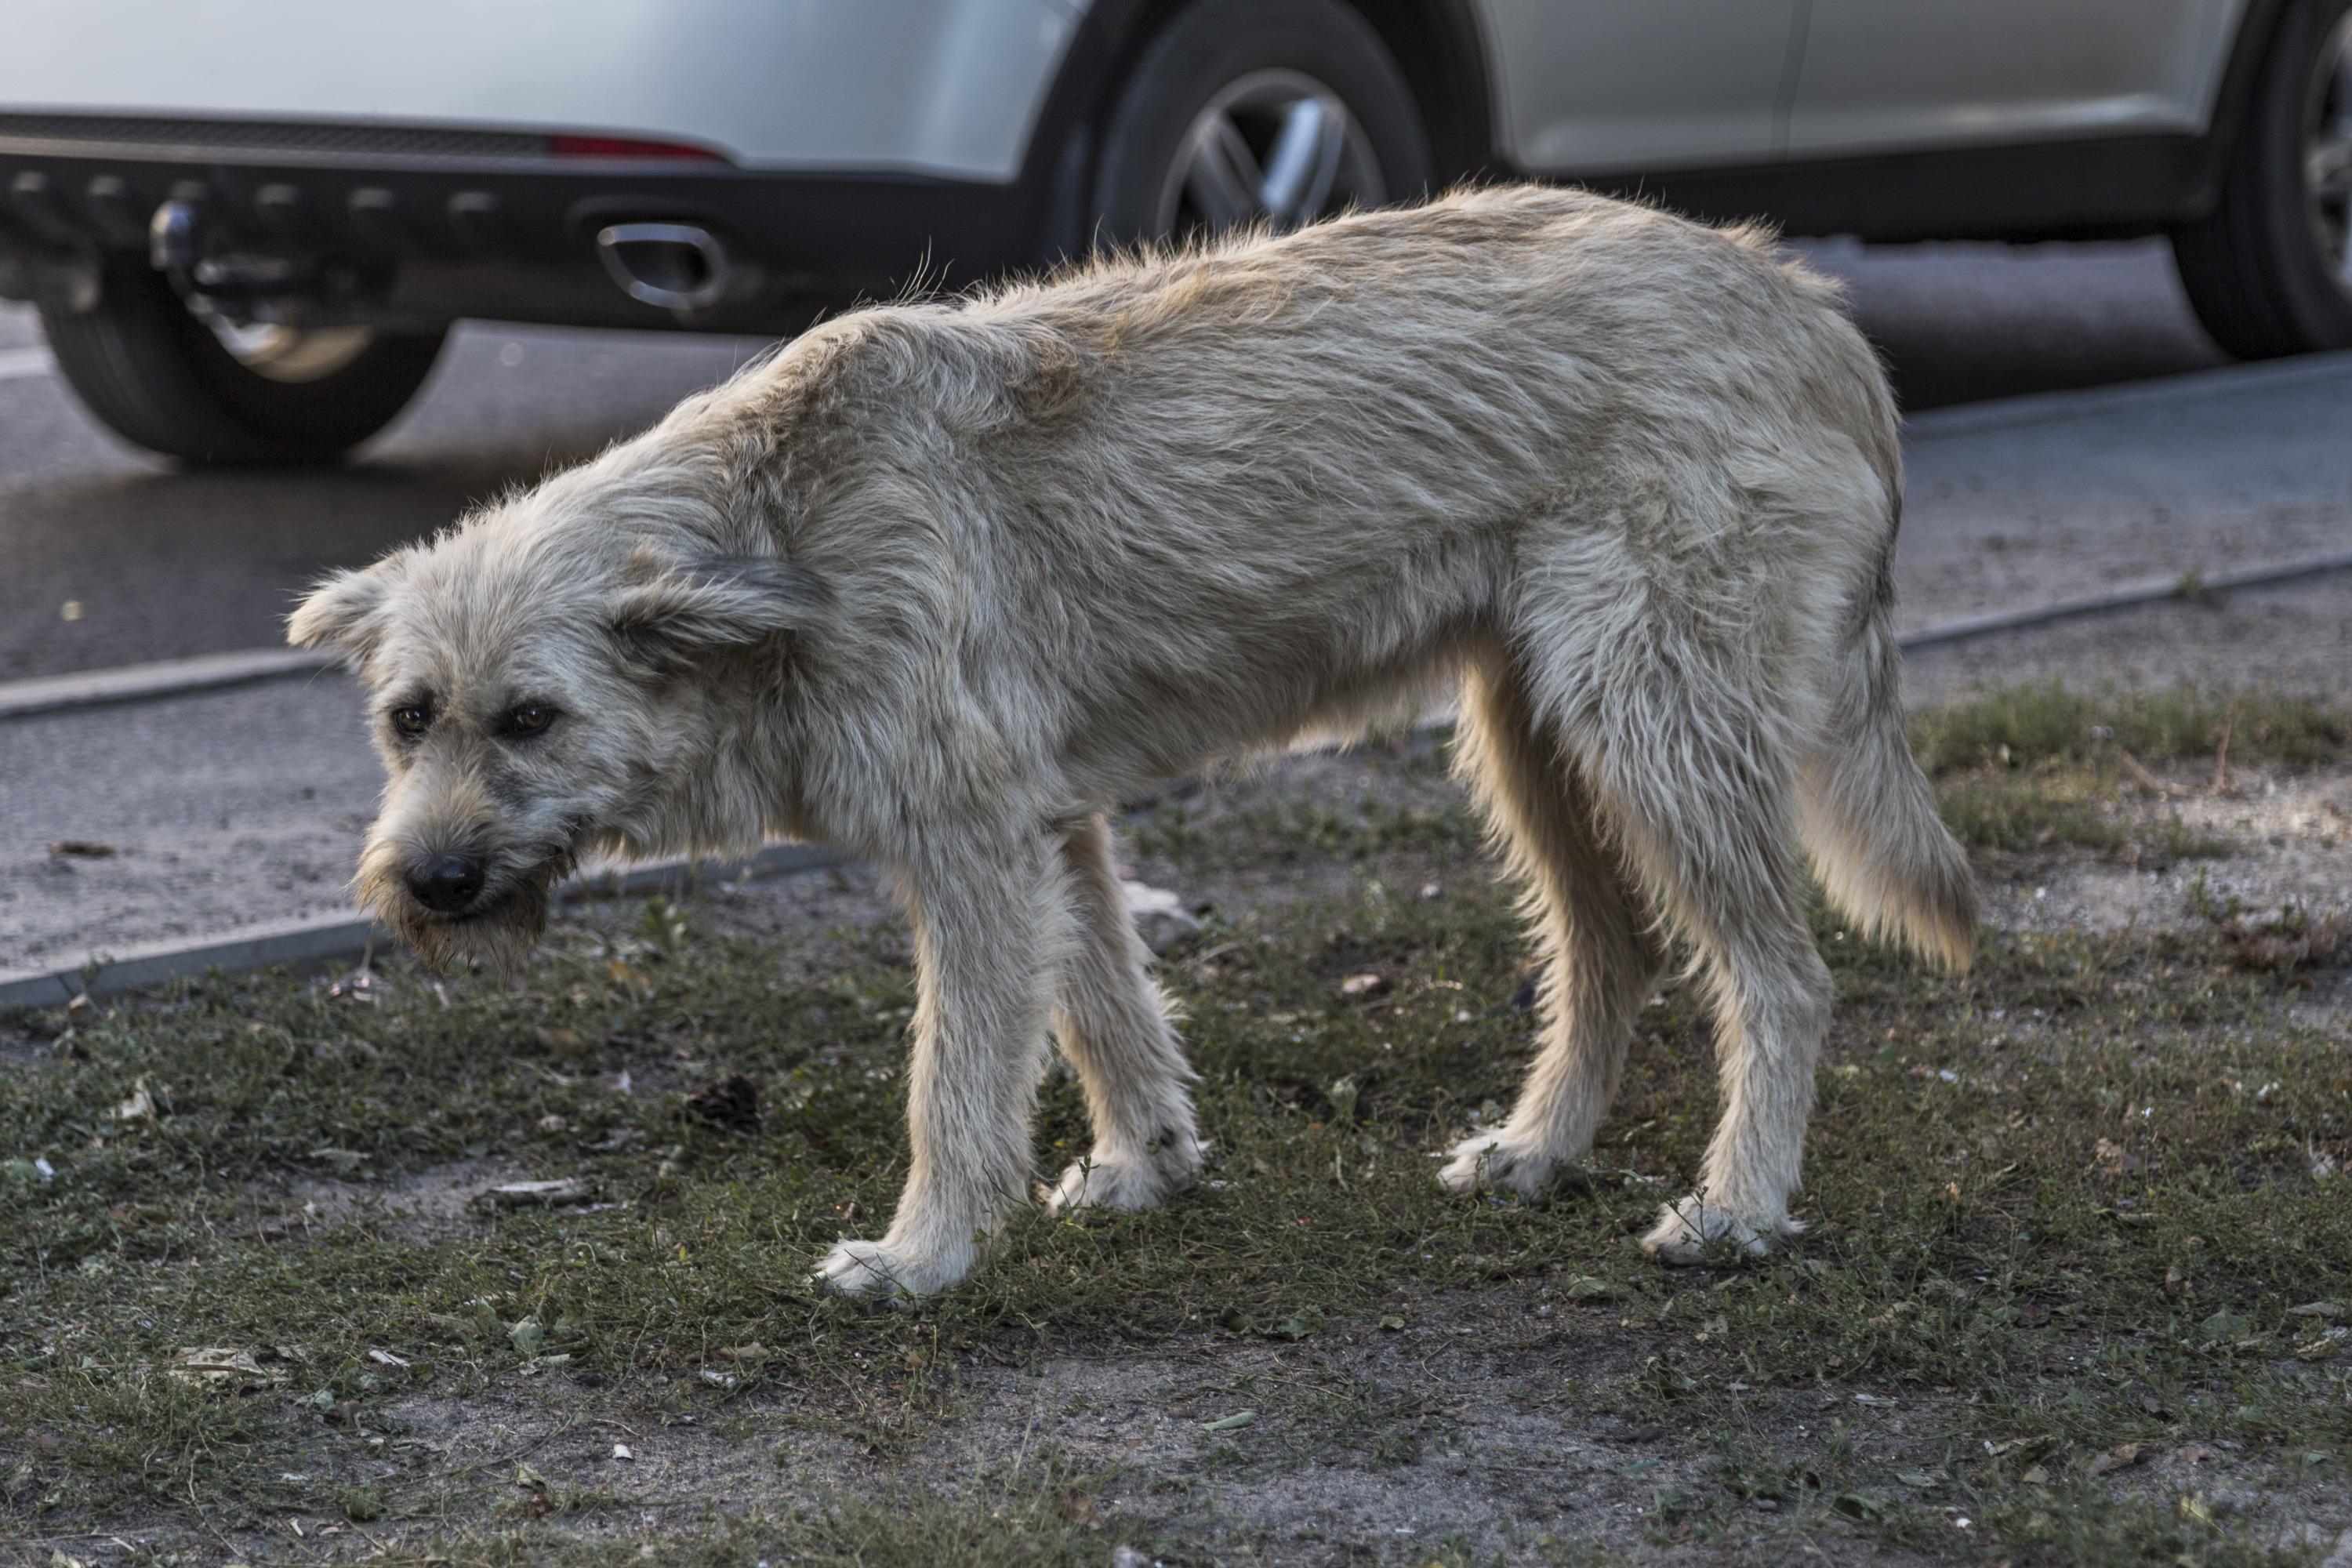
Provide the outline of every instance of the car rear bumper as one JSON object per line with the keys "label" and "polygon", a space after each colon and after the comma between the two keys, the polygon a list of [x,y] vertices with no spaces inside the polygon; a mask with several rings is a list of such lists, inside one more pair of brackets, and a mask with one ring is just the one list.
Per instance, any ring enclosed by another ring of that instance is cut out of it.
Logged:
{"label": "car rear bumper", "polygon": [[[469,316],[576,324],[782,332],[859,296],[889,295],[916,275],[955,286],[1037,259],[1041,195],[1024,184],[879,172],[777,172],[675,158],[558,159],[530,155],[529,138],[359,147],[273,145],[257,149],[0,134],[0,247],[19,264],[0,269],[0,289],[25,296],[29,266],[68,267],[145,254],[152,216],[168,202],[190,205],[206,255],[294,263],[304,290],[342,317],[437,321]],[[595,237],[608,226],[629,223],[692,224],[714,236],[730,261],[725,287],[708,307],[681,312],[642,302],[623,290],[599,257]]]}

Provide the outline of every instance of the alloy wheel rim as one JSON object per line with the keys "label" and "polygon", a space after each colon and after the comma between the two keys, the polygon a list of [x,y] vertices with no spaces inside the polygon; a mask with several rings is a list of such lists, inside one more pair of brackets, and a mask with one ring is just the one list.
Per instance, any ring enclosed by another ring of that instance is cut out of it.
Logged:
{"label": "alloy wheel rim", "polygon": [[2310,89],[2305,120],[2303,175],[2307,216],[2320,258],[2337,290],[2352,298],[2352,11],[2338,19],[2319,56]]}
{"label": "alloy wheel rim", "polygon": [[1307,75],[1291,69],[1266,69],[1244,76],[1212,96],[1189,126],[1160,192],[1157,213],[1159,233],[1181,236],[1263,221],[1280,230],[1295,227],[1351,205],[1376,206],[1389,198],[1384,179],[1364,129],[1333,89]]}
{"label": "alloy wheel rim", "polygon": [[241,366],[266,380],[287,384],[299,384],[322,380],[347,368],[365,352],[375,338],[372,329],[362,326],[330,327],[303,329],[264,323],[239,325],[215,317],[206,321],[224,347]]}

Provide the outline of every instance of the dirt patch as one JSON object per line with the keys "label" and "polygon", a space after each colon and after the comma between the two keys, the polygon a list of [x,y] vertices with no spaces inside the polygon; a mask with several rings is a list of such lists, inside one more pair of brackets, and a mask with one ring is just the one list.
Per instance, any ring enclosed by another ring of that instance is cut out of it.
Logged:
{"label": "dirt patch", "polygon": [[2090,857],[2054,858],[1990,888],[1989,914],[2004,925],[2025,930],[2175,926],[2203,921],[2217,904],[2266,911],[2287,906],[2326,911],[2352,900],[2352,768],[2298,769],[2242,766],[2232,769],[2225,788],[2214,789],[2211,768],[2169,766],[2149,771],[2151,788],[2130,782],[2116,788],[2116,815],[2151,840],[2159,826],[2173,826],[2228,847],[2226,854],[2142,866]]}
{"label": "dirt patch", "polygon": [[255,1235],[322,1238],[352,1223],[363,1223],[390,1238],[427,1243],[478,1231],[486,1222],[486,1194],[499,1184],[522,1181],[528,1173],[509,1161],[469,1160],[396,1173],[377,1183],[362,1184],[320,1176],[301,1177],[281,1186],[257,1188],[257,1207],[268,1216],[257,1225]]}

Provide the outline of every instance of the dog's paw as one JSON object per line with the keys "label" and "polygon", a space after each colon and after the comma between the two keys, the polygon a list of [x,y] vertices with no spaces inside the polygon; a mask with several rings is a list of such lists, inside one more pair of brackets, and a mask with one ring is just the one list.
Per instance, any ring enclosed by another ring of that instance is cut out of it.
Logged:
{"label": "dog's paw", "polygon": [[1546,1189],[1570,1162],[1514,1139],[1507,1131],[1465,1138],[1451,1150],[1437,1176],[1442,1185],[1455,1193],[1467,1194],[1482,1190],[1502,1189],[1531,1196]]}
{"label": "dog's paw", "polygon": [[1665,1263],[1677,1266],[1697,1266],[1727,1251],[1747,1257],[1761,1257],[1802,1228],[1796,1221],[1785,1218],[1759,1227],[1724,1207],[1709,1205],[1695,1194],[1662,1208],[1659,1222],[1641,1242],[1645,1252]]}
{"label": "dog's paw", "polygon": [[971,1256],[946,1257],[921,1254],[883,1242],[846,1241],[836,1246],[816,1268],[816,1283],[835,1292],[854,1296],[923,1295],[947,1289],[961,1281],[971,1267]]}
{"label": "dog's paw", "polygon": [[1071,1163],[1057,1181],[1040,1189],[1039,1197],[1049,1213],[1060,1215],[1083,1207],[1130,1212],[1156,1207],[1166,1196],[1191,1184],[1200,1170],[1202,1156],[1200,1145],[1189,1138],[1146,1159],[1091,1157]]}

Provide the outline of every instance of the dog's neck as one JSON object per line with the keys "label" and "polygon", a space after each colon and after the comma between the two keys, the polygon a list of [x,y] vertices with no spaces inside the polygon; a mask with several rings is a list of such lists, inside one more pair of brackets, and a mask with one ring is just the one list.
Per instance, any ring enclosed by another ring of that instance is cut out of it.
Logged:
{"label": "dog's neck", "polygon": [[[630,836],[639,855],[728,854],[748,851],[776,837],[803,838],[813,836],[796,764],[799,716],[791,668],[771,658],[725,658],[684,673],[662,693],[670,747],[635,803]],[[746,685],[761,689],[761,700],[748,704],[743,700]]]}

